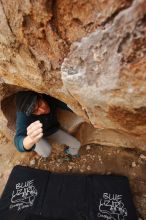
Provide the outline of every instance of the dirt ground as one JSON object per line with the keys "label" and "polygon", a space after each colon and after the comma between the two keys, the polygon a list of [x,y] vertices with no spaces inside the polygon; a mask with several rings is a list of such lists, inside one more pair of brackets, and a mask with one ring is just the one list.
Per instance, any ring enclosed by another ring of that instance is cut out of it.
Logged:
{"label": "dirt ground", "polygon": [[103,146],[93,144],[84,146],[83,145],[80,151],[80,158],[71,159],[63,153],[63,146],[59,146],[56,144],[53,145],[53,149],[50,157],[46,159],[39,156],[35,152],[29,153],[21,153],[17,152],[13,144],[9,142],[5,137],[1,135],[0,152],[0,194],[3,190],[9,175],[13,167],[18,164],[35,168],[39,168],[53,172],[64,173],[70,172],[71,173],[82,173],[89,174],[93,173],[110,175],[111,174],[115,174],[127,176],[129,179],[130,185],[132,192],[133,198],[139,218],[140,219],[146,220],[146,153],[129,149]]}

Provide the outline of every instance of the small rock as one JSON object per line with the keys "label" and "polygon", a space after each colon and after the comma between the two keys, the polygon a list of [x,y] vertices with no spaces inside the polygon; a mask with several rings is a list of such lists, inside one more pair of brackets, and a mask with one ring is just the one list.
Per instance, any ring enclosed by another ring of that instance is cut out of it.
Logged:
{"label": "small rock", "polygon": [[35,165],[35,160],[33,158],[30,162],[30,165]]}
{"label": "small rock", "polygon": [[136,161],[132,162],[132,167],[136,167],[136,163],[135,162]]}
{"label": "small rock", "polygon": [[146,160],[146,156],[142,154],[141,153],[140,158]]}
{"label": "small rock", "polygon": [[94,160],[94,157],[92,155],[91,160]]}
{"label": "small rock", "polygon": [[60,163],[61,163],[61,159],[57,159],[57,162]]}
{"label": "small rock", "polygon": [[87,166],[87,170],[91,170],[91,167],[89,166]]}
{"label": "small rock", "polygon": [[99,162],[102,164],[103,164],[101,157],[101,156],[98,155]]}
{"label": "small rock", "polygon": [[69,163],[70,159],[69,157],[65,157],[64,159],[63,157],[63,162],[68,161]]}
{"label": "small rock", "polygon": [[138,164],[143,164],[143,161],[140,157],[138,160]]}
{"label": "small rock", "polygon": [[35,158],[37,161],[40,157],[37,153],[34,158]]}
{"label": "small rock", "polygon": [[107,172],[107,175],[111,175],[111,172]]}
{"label": "small rock", "polygon": [[101,160],[101,156],[98,155],[98,158],[100,162]]}
{"label": "small rock", "polygon": [[73,167],[69,165],[68,168],[70,170],[74,169],[73,168]]}
{"label": "small rock", "polygon": [[87,145],[86,148],[86,150],[90,150],[91,149],[90,145]]}

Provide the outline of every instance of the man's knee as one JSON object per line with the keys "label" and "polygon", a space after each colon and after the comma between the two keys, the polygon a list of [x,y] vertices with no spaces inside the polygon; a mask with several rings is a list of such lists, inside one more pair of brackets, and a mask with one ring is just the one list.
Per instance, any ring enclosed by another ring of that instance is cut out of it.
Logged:
{"label": "man's knee", "polygon": [[41,156],[43,157],[47,157],[51,154],[51,150],[52,148],[50,144],[49,144],[47,140],[43,139],[41,139],[36,145],[35,149],[33,150],[36,152]]}
{"label": "man's knee", "polygon": [[43,148],[40,152],[38,152],[39,155],[45,158],[50,156],[51,152],[51,148],[48,148],[44,150]]}

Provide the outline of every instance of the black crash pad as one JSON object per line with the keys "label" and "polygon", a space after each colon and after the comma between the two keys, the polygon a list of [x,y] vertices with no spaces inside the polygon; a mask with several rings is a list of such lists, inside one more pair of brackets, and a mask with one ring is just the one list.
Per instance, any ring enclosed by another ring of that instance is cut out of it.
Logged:
{"label": "black crash pad", "polygon": [[51,172],[20,166],[15,166],[11,173],[0,200],[0,220],[111,220],[137,220],[136,213],[132,200],[131,194],[127,177],[122,176],[102,175],[97,175],[63,174],[49,173]]}

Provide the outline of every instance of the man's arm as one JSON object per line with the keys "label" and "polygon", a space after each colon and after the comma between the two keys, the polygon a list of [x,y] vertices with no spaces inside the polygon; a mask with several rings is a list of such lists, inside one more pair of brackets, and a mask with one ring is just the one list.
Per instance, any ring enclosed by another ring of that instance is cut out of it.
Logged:
{"label": "man's arm", "polygon": [[28,126],[27,117],[24,113],[20,112],[17,112],[16,127],[16,134],[14,138],[14,142],[18,151],[23,152],[28,151],[32,151],[34,149],[35,145],[43,135],[42,130],[42,124],[38,121],[36,121],[32,123]]}
{"label": "man's arm", "polygon": [[17,149],[17,150],[21,152],[25,152],[27,150],[24,148],[23,141],[27,135],[27,117],[24,113],[20,112],[17,112],[16,115],[16,133],[14,138],[14,142]]}

